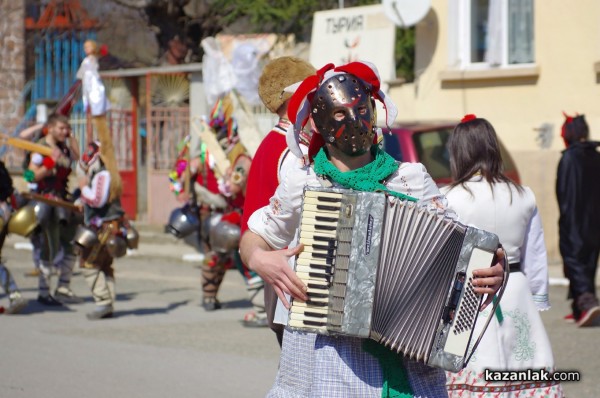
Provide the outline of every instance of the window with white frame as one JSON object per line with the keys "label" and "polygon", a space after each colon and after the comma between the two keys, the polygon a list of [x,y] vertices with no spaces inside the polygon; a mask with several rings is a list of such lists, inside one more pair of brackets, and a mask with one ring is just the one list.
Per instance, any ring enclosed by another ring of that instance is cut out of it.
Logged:
{"label": "window with white frame", "polygon": [[479,69],[516,66],[534,63],[534,11],[533,0],[449,0],[449,44],[450,66],[455,68],[468,69]]}

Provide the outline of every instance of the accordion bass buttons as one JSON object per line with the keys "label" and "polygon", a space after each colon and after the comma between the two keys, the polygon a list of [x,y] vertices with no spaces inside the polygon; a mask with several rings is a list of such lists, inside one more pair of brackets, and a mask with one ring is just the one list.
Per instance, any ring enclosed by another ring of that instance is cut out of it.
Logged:
{"label": "accordion bass buttons", "polygon": [[444,310],[443,319],[444,323],[449,323],[453,321],[455,316],[455,312],[464,286],[465,280],[465,273],[459,273],[456,277],[450,298],[447,305]]}

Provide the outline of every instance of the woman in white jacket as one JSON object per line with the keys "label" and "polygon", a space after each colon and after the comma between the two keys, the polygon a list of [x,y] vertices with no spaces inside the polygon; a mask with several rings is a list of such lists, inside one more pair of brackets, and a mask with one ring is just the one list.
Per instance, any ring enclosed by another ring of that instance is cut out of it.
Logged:
{"label": "woman in white jacket", "polygon": [[494,316],[483,338],[467,367],[458,373],[447,373],[447,386],[450,397],[563,397],[561,385],[553,382],[536,382],[532,380],[495,381],[487,379],[485,369],[514,371],[530,369],[552,372],[555,368],[551,346],[538,311],[549,309],[547,259],[542,227],[534,195],[530,188],[516,184],[502,173],[503,166],[499,146],[494,128],[487,120],[468,114],[455,128],[448,141],[448,146],[453,183],[441,189],[448,199],[448,207],[454,209],[462,222],[497,234],[506,251],[511,273],[499,309],[495,314],[491,314],[489,309],[480,313],[478,324],[480,328],[488,316]]}

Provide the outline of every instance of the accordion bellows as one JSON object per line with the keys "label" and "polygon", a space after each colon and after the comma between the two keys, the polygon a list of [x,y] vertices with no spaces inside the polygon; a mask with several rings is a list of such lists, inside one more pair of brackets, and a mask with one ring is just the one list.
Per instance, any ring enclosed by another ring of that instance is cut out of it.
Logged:
{"label": "accordion bellows", "polygon": [[432,209],[377,193],[362,192],[332,188],[306,188],[304,194],[300,231],[300,242],[306,247],[296,260],[295,272],[307,285],[309,298],[306,302],[294,300],[291,306],[288,324],[291,328],[330,335],[345,335],[372,339],[411,359],[455,372],[466,366],[470,346],[481,298],[475,294],[471,283],[473,270],[491,266],[499,242],[496,235],[462,224],[439,209]]}

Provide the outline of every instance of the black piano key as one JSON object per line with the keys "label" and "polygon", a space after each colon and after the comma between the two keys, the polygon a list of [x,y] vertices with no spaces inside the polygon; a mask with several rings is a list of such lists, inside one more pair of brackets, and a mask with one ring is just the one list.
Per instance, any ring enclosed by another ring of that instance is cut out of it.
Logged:
{"label": "black piano key", "polygon": [[306,293],[310,301],[310,298],[328,298],[329,296],[329,294],[327,293],[320,293],[312,292],[308,292]]}
{"label": "black piano key", "polygon": [[329,288],[327,285],[323,285],[312,283],[309,282],[307,285],[308,288],[315,289],[325,290],[329,290]]}
{"label": "black piano key", "polygon": [[309,299],[310,300],[305,301],[306,304],[311,306],[318,307],[327,307],[329,303],[325,302],[313,301]]}
{"label": "black piano key", "polygon": [[328,283],[332,282],[331,281],[331,276],[329,275],[316,273],[310,272],[308,274],[310,278],[316,278],[323,279]]}
{"label": "black piano key", "polygon": [[339,207],[335,206],[320,205],[316,205],[316,207],[318,210],[333,211],[339,211]]}
{"label": "black piano key", "polygon": [[333,231],[334,231],[338,228],[335,226],[325,225],[315,224],[314,226],[315,230]]}
{"label": "black piano key", "polygon": [[332,237],[317,235],[313,235],[312,238],[313,240],[318,241],[327,242],[331,244],[336,244],[336,239]]}
{"label": "black piano key", "polygon": [[312,263],[308,266],[314,269],[324,270],[327,273],[331,274],[333,270],[333,267],[330,265],[312,264]]}
{"label": "black piano key", "polygon": [[322,327],[326,326],[326,322],[320,322],[307,320],[303,320],[303,322],[305,325],[312,326]]}
{"label": "black piano key", "polygon": [[317,196],[317,199],[320,201],[324,202],[337,203],[341,203],[341,197],[339,198],[332,197],[326,196]]}
{"label": "black piano key", "polygon": [[313,258],[320,259],[325,259],[326,263],[329,264],[333,264],[335,257],[333,254],[334,253],[314,253],[313,251],[312,256]]}
{"label": "black piano key", "polygon": [[315,220],[321,222],[337,222],[339,219],[340,218],[334,217],[316,216],[315,215]]}
{"label": "black piano key", "polygon": [[303,315],[311,317],[326,318],[327,316],[327,314],[320,313],[308,311],[307,311],[303,313]]}
{"label": "black piano key", "polygon": [[331,251],[335,250],[335,241],[329,241],[327,245],[314,244],[313,243],[312,248],[319,250],[322,250]]}

